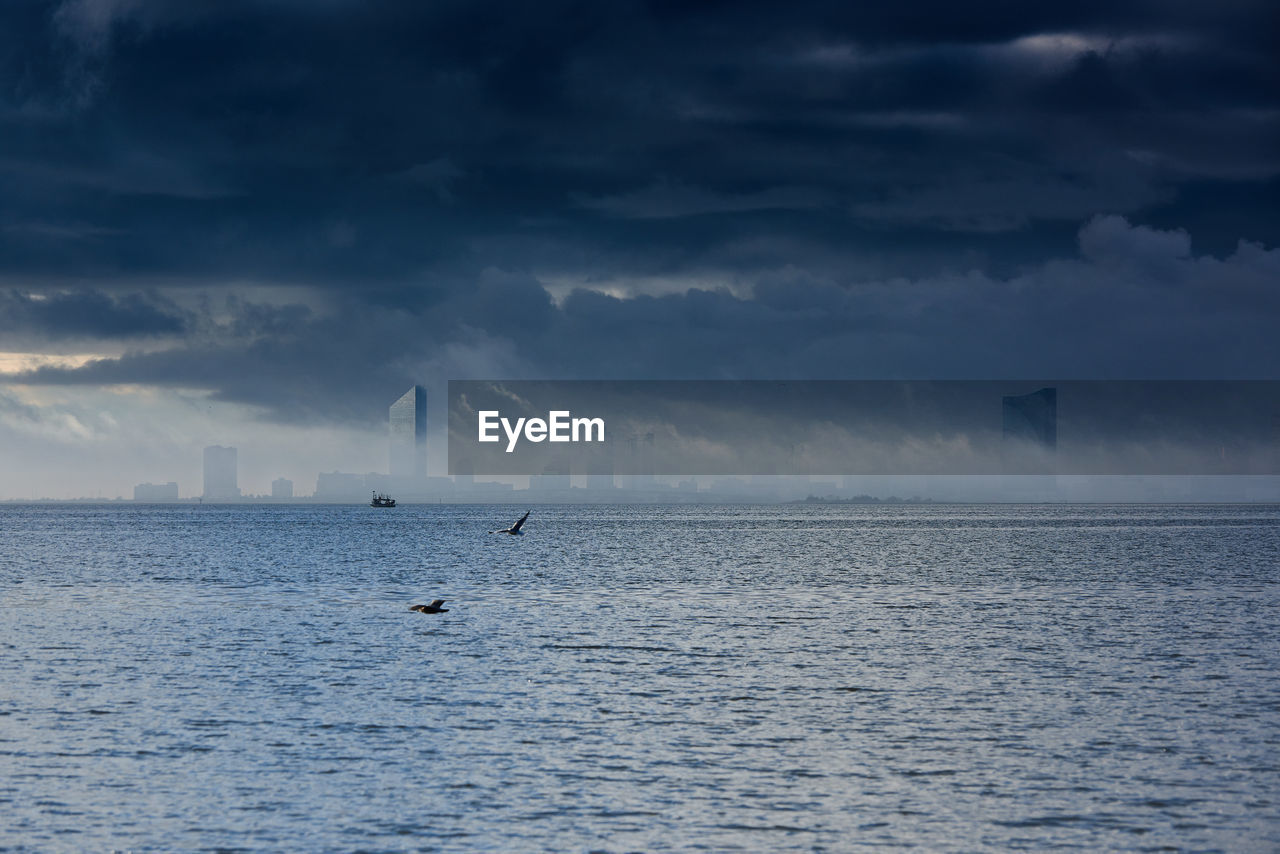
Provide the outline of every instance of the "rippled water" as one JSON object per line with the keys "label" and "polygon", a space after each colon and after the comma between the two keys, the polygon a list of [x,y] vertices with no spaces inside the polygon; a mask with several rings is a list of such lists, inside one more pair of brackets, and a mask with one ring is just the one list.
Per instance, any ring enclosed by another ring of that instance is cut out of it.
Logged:
{"label": "rippled water", "polygon": [[[0,849],[61,850],[830,850],[917,846],[933,850],[1280,850],[1280,508],[1273,506],[536,507],[522,538],[486,535],[524,511],[515,507],[83,506],[0,506]],[[411,614],[408,604],[445,597],[449,614]]]}

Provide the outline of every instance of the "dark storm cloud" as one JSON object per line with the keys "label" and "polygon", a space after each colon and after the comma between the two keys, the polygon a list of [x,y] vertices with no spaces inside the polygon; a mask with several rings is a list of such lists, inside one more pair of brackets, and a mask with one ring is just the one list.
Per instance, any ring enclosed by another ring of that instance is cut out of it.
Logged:
{"label": "dark storm cloud", "polygon": [[[1075,6],[906,4],[891,10],[833,4],[764,5],[283,3],[170,4],[146,0],[70,0],[11,5],[4,37],[4,155],[0,167],[9,224],[82,222],[117,231],[88,245],[71,237],[26,245],[7,230],[4,249],[11,267],[31,272],[186,273],[337,283],[487,265],[468,248],[469,239],[527,235],[530,220],[554,216],[585,247],[607,250],[635,240],[626,218],[721,215],[693,237],[651,231],[639,237],[680,258],[756,230],[811,234],[812,222],[786,213],[807,210],[857,251],[897,242],[902,226],[1004,233],[1047,221],[1079,222],[1096,213],[1177,209],[1177,187],[1187,176],[1272,178],[1277,172],[1276,62],[1257,31],[1274,16],[1265,4]],[[1271,218],[1229,238],[1270,236]]]}
{"label": "dark storm cloud", "polygon": [[976,273],[915,279],[893,279],[850,286],[793,272],[760,278],[750,295],[696,289],[683,293],[625,299],[578,289],[556,306],[537,279],[490,270],[440,300],[410,309],[349,298],[318,311],[301,306],[263,306],[236,299],[207,309],[198,342],[175,350],[132,354],[75,368],[42,368],[19,379],[44,384],[146,384],[211,390],[216,399],[253,404],[273,420],[379,422],[388,403],[413,382],[437,383],[447,378],[916,378],[1011,378],[1054,375],[1108,379],[1270,379],[1280,358],[1273,322],[1280,310],[1280,251],[1244,242],[1226,259],[1193,254],[1188,234],[1135,227],[1115,216],[1095,218],[1080,231],[1078,254],[1007,279]]}
{"label": "dark storm cloud", "polygon": [[[57,337],[186,331],[177,348],[27,377],[42,382],[138,382],[209,388],[226,399],[265,405],[275,418],[356,417],[426,371],[452,376],[725,376],[1264,375],[1275,372],[1273,250],[1280,241],[1280,22],[1270,3],[894,4],[621,3],[163,2],[159,0],[17,0],[0,16],[0,277],[22,290],[3,329]],[[191,316],[133,294],[159,287]],[[108,300],[95,332],[78,300]]]}
{"label": "dark storm cloud", "polygon": [[185,324],[182,314],[171,304],[157,296],[134,293],[115,295],[89,290],[34,295],[11,289],[0,293],[0,334],[31,339],[47,338],[113,339],[173,335],[184,332]]}

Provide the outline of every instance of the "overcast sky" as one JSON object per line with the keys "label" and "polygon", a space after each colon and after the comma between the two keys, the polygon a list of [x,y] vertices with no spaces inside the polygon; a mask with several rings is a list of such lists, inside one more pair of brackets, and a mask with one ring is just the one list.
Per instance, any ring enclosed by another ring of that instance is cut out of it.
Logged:
{"label": "overcast sky", "polygon": [[0,7],[0,498],[129,494],[134,482],[178,480],[184,495],[200,492],[200,448],[216,442],[240,447],[242,488],[261,493],[280,474],[309,494],[318,470],[386,470],[385,408],[415,381],[430,388],[435,422],[448,378],[873,378],[1280,379],[1280,9],[1273,2],[881,3],[447,3],[362,0],[9,0]]}

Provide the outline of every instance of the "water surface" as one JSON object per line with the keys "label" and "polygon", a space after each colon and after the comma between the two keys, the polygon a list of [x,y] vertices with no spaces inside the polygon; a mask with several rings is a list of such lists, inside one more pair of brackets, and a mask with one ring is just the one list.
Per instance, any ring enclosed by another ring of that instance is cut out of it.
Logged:
{"label": "water surface", "polygon": [[[11,850],[651,850],[844,851],[913,845],[933,850],[1280,850],[1280,508],[1273,506],[1027,506],[535,507],[522,538],[485,534],[518,518],[524,507],[0,505],[0,815],[0,848]],[[408,604],[446,598],[447,615],[411,614]]]}

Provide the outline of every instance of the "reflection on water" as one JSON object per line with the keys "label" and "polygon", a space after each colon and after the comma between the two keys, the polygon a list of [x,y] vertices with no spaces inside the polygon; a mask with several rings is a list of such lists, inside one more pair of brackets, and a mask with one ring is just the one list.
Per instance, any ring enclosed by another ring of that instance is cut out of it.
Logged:
{"label": "reflection on water", "polygon": [[[1015,506],[536,508],[521,539],[484,533],[514,517],[512,507],[171,507],[0,506],[0,846],[38,849],[629,850],[849,850],[898,844],[945,850],[1030,848],[1275,850],[1280,847],[1280,507],[1019,507]],[[447,598],[449,614],[411,614],[409,603]]]}

